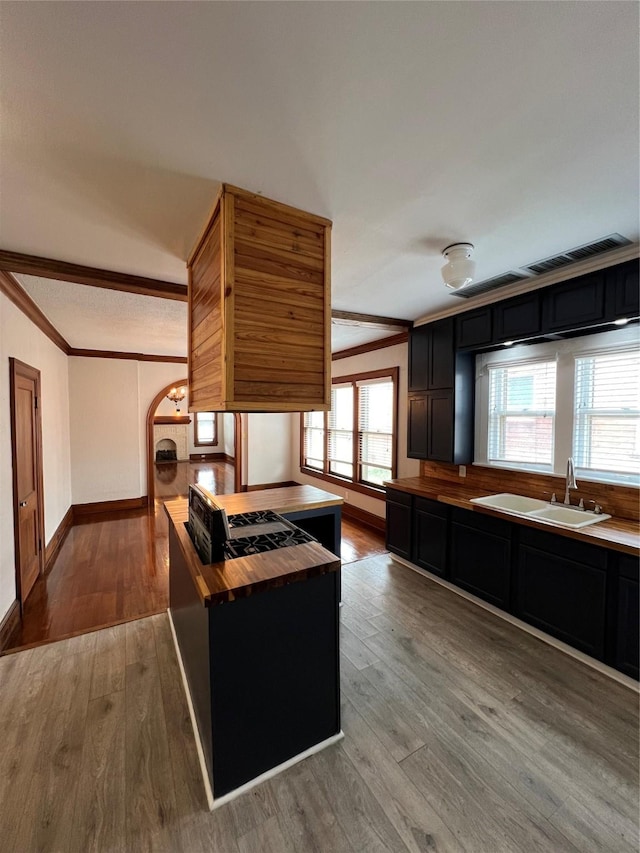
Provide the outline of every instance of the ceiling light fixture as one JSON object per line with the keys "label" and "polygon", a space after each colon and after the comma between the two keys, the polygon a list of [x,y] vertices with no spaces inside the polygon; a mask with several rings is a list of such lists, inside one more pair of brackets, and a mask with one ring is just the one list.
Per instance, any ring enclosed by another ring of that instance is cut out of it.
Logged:
{"label": "ceiling light fixture", "polygon": [[187,391],[187,386],[172,387],[169,392],[166,396],[176,405],[176,413],[180,413],[179,403],[183,400],[186,395]]}
{"label": "ceiling light fixture", "polygon": [[441,271],[444,282],[446,286],[454,290],[460,289],[466,286],[472,282],[475,274],[476,263],[470,259],[474,249],[473,244],[467,243],[456,243],[450,245],[443,250],[442,254],[447,259],[448,263],[443,266]]}

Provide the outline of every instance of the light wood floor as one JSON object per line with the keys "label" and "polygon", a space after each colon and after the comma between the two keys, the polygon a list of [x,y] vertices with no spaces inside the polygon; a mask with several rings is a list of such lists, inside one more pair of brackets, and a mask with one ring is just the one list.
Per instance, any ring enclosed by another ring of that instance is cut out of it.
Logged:
{"label": "light wood floor", "polygon": [[343,569],[342,701],[345,739],[213,813],[207,813],[191,730],[167,619],[164,614],[0,658],[0,847],[7,852],[168,851],[232,853],[382,853],[388,851],[491,853],[573,853],[638,851],[638,718],[637,695],[383,555],[352,563]]}

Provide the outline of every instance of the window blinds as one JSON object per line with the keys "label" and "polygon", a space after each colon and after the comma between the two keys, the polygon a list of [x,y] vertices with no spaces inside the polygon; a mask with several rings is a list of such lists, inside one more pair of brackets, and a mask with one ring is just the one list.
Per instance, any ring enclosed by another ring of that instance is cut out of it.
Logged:
{"label": "window blinds", "polygon": [[640,482],[640,352],[636,349],[630,350],[586,355],[575,359],[575,396],[573,454],[578,471],[617,474],[635,483]]}
{"label": "window blinds", "polygon": [[381,486],[384,480],[391,478],[392,466],[394,397],[394,383],[388,379],[358,381],[358,401],[359,409],[358,432],[359,441],[358,458],[360,469],[360,480]]}
{"label": "window blinds", "polygon": [[556,384],[556,360],[533,360],[526,362],[489,366],[488,462],[520,463],[543,470],[552,470],[553,462]]}

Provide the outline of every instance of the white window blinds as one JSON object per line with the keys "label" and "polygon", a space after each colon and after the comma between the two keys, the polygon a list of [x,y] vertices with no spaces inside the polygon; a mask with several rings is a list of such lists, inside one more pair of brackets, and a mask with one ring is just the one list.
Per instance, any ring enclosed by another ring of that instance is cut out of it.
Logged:
{"label": "white window blinds", "polygon": [[573,452],[578,472],[604,475],[611,474],[611,478],[638,484],[640,480],[640,352],[636,349],[587,355],[575,359],[575,399]]}
{"label": "white window blinds", "polygon": [[554,431],[556,400],[556,360],[532,360],[525,362],[489,366],[489,405],[487,462],[521,464],[525,467],[546,470],[553,470]]}
{"label": "white window blinds", "polygon": [[354,390],[352,384],[336,385],[332,386],[331,399],[331,410],[328,416],[328,451],[329,473],[353,479],[353,420]]}
{"label": "white window blinds", "polygon": [[324,441],[325,432],[324,427],[325,419],[324,412],[320,411],[304,412],[304,433],[303,459],[306,466],[322,471],[324,467],[324,460],[325,456]]}
{"label": "white window blinds", "polygon": [[358,391],[359,414],[358,435],[359,439],[358,460],[360,471],[360,478],[363,482],[379,485],[392,477],[392,470],[394,403],[394,384],[389,378],[374,380],[364,380],[357,383]]}

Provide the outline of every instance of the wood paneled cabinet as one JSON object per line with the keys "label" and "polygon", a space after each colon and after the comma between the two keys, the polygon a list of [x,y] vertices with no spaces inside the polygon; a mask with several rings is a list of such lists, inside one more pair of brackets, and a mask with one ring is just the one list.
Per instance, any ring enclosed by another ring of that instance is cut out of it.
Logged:
{"label": "wood paneled cabinet", "polygon": [[494,342],[501,343],[507,341],[515,341],[535,337],[541,333],[541,299],[540,290],[500,302],[493,306]]}
{"label": "wood paneled cabinet", "polygon": [[447,506],[439,502],[415,496],[413,515],[413,561],[419,566],[442,577],[446,577],[448,573],[448,536],[449,510]]}
{"label": "wood paneled cabinet", "polygon": [[456,346],[460,349],[479,349],[491,344],[493,340],[493,322],[491,305],[472,311],[465,312],[456,316]]}
{"label": "wood paneled cabinet", "polygon": [[626,319],[638,317],[640,313],[640,302],[639,261],[635,260],[616,266],[613,271],[614,280],[612,288],[615,294],[613,312],[615,319]]}
{"label": "wood paneled cabinet", "polygon": [[331,357],[330,344],[331,303],[330,296],[330,221],[225,184],[205,229],[188,260],[189,284],[189,394],[191,411],[273,412],[327,410],[330,406]]}
{"label": "wood paneled cabinet", "polygon": [[455,376],[454,318],[449,318],[430,324],[417,327],[411,331],[409,342],[409,392],[447,389],[453,387]]}
{"label": "wood paneled cabinet", "polygon": [[606,270],[600,270],[588,275],[579,277],[545,289],[543,293],[543,305],[542,326],[544,332],[558,332],[581,328],[606,322],[607,316],[605,294]]}

